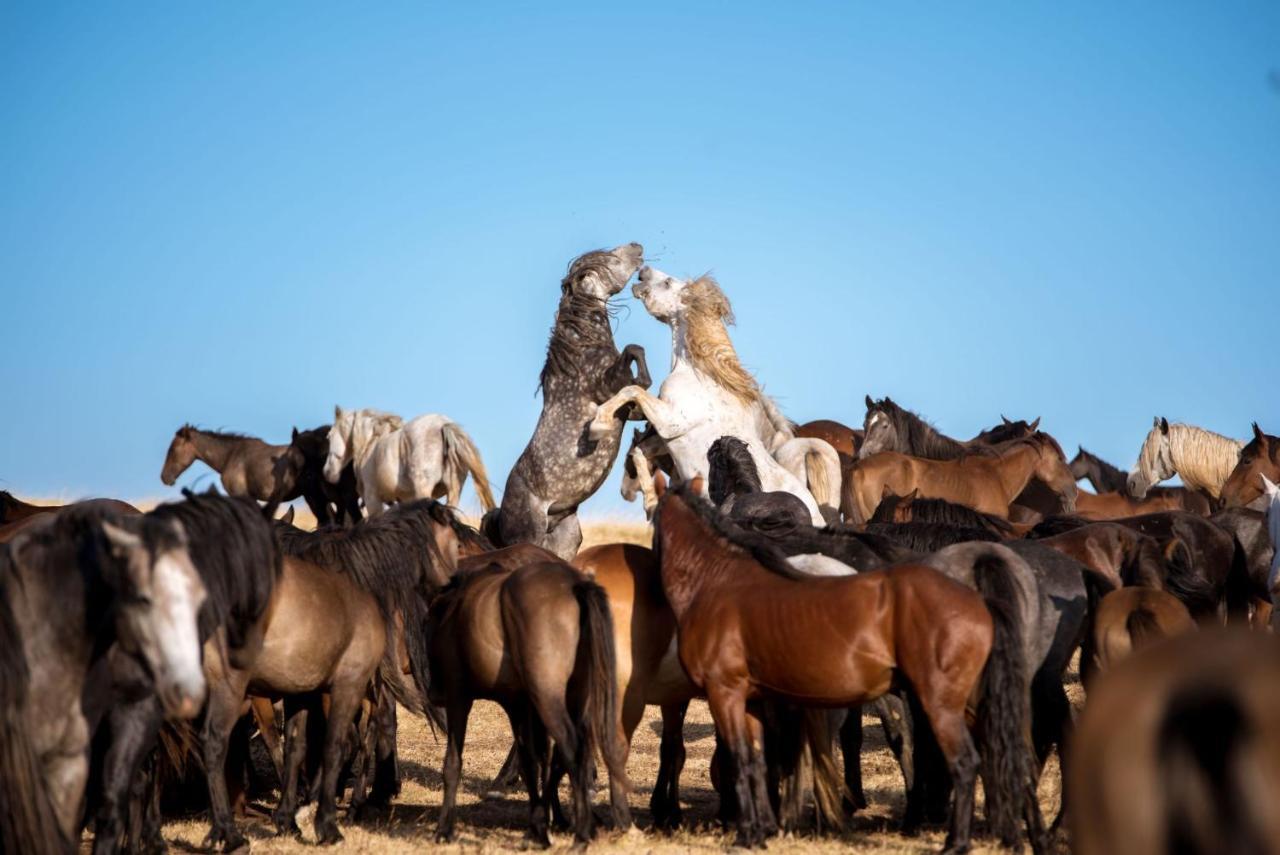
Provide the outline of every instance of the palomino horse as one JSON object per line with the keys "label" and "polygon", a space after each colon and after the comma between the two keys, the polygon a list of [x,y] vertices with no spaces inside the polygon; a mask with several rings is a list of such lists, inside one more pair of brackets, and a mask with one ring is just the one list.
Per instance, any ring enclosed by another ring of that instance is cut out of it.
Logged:
{"label": "palomino horse", "polygon": [[[1158,486],[1149,488],[1146,498],[1139,502],[1126,494],[1128,473],[1078,445],[1077,454],[1068,464],[1076,480],[1088,480],[1099,498],[1119,495],[1136,504],[1127,507],[1140,508],[1135,513],[1145,513],[1166,510],[1184,510],[1208,517],[1211,510],[1208,498],[1205,494],[1185,487],[1164,487]],[[1156,501],[1175,499],[1176,503],[1156,507]],[[1115,514],[1115,516],[1136,515],[1132,514]]]}
{"label": "palomino horse", "polygon": [[1217,501],[1225,483],[1238,462],[1244,443],[1194,426],[1179,423],[1171,424],[1165,418],[1156,417],[1139,453],[1137,464],[1127,478],[1127,492],[1136,498],[1143,499],[1150,487],[1176,475],[1191,489],[1202,491]]}
{"label": "palomino horse", "polygon": [[[606,436],[617,427],[616,413],[630,405],[637,405],[664,443],[673,460],[677,476],[685,482],[707,474],[707,452],[715,439],[729,434],[747,443],[766,491],[789,491],[805,502],[815,525],[823,525],[837,514],[841,466],[833,448],[817,439],[794,440],[789,424],[740,363],[725,325],[733,321],[730,303],[714,279],[706,275],[690,283],[645,266],[640,272],[640,280],[633,290],[651,316],[672,327],[672,368],[657,398],[638,386],[627,386],[601,405],[589,429],[591,438]],[[788,442],[804,443],[804,451],[787,455],[793,467],[813,452],[825,463],[819,467],[824,502],[822,507],[801,478],[774,458]]]}
{"label": "palomino horse", "polygon": [[488,515],[481,528],[495,544],[536,543],[568,561],[573,558],[582,539],[576,508],[597,490],[607,476],[619,452],[623,423],[615,421],[606,432],[588,438],[584,432],[598,405],[619,390],[635,383],[645,388],[651,383],[641,346],[629,345],[619,353],[612,337],[608,301],[621,290],[642,263],[643,249],[637,242],[610,249],[591,251],[574,259],[561,283],[561,296],[539,385],[543,395],[543,409],[533,435],[507,478],[500,512]]}
{"label": "palomino horse", "polygon": [[199,712],[205,692],[196,622],[206,592],[192,564],[183,527],[151,518],[125,517],[103,502],[84,502],[32,520],[0,553],[0,632],[4,636],[0,660],[5,679],[0,687],[0,780],[4,781],[6,799],[0,831],[5,852],[70,852],[78,835],[82,798],[88,774],[89,742],[95,723],[83,702],[91,674],[112,654],[127,656],[152,677],[151,694],[171,717],[192,718]]}
{"label": "palomino horse", "polygon": [[[969,849],[977,755],[965,718],[977,703],[985,759],[988,822],[1006,844],[1017,840],[1017,819],[1025,807],[1033,828],[1038,817],[1024,743],[1026,719],[1025,670],[1012,590],[1002,562],[982,560],[974,568],[977,584],[993,604],[989,612],[984,597],[932,569],[912,564],[845,577],[817,579],[795,572],[775,550],[740,547],[722,530],[718,513],[683,484],[667,491],[658,508],[655,539],[665,593],[677,620],[680,659],[693,683],[706,692],[718,732],[733,758],[730,773],[739,803],[738,844],[759,845],[775,826],[764,773],[763,725],[750,702],[766,697],[809,706],[846,707],[878,698],[902,678],[916,691],[946,759],[956,792],[947,844],[950,853]],[[838,788],[826,763],[817,763],[820,802],[831,804]],[[1040,835],[1033,832],[1033,843],[1039,852]]]}
{"label": "palomino horse", "polygon": [[1280,482],[1280,438],[1263,433],[1256,423],[1252,423],[1253,437],[1241,450],[1238,460],[1222,488],[1221,499],[1225,507],[1243,507],[1257,504],[1263,495],[1261,476],[1265,476],[1273,482]]}
{"label": "palomino horse", "polygon": [[1091,631],[1093,656],[1082,664],[1083,676],[1090,687],[1096,675],[1110,670],[1135,651],[1157,640],[1196,630],[1196,624],[1190,613],[1180,600],[1164,590],[1137,586],[1118,589],[1103,597],[1095,611]]}
{"label": "palomino horse", "polygon": [[1072,849],[1080,855],[1156,855],[1160,853],[1272,853],[1280,836],[1280,815],[1273,809],[1280,797],[1280,723],[1280,639],[1264,633],[1219,630],[1179,636],[1139,651],[1097,681],[1079,721],[1067,789],[1072,798]]}
{"label": "palomino horse", "polygon": [[541,847],[549,846],[548,737],[570,772],[573,794],[575,840],[584,845],[594,833],[588,787],[597,746],[608,768],[615,823],[630,826],[624,756],[618,739],[616,658],[610,606],[602,588],[568,565],[553,558],[509,568],[499,561],[469,572],[458,572],[430,607],[431,702],[446,709],[448,738],[443,773],[445,787],[436,836],[439,841],[452,840],[456,833],[456,799],[468,718],[475,699],[495,700],[508,713],[530,802],[530,839]]}
{"label": "palomino horse", "polygon": [[476,491],[485,512],[495,507],[485,468],[477,448],[463,429],[446,416],[434,414],[420,416],[406,423],[397,416],[371,409],[348,410],[336,405],[334,422],[328,434],[329,448],[323,471],[327,481],[337,484],[348,461],[354,466],[359,493],[371,518],[379,514],[387,504],[404,501],[445,498],[449,505],[457,507],[468,472],[473,476]]}
{"label": "palomino horse", "polygon": [[1043,481],[1059,496],[1069,511],[1074,505],[1077,489],[1058,444],[1046,434],[1038,433],[1030,437],[1007,443],[987,454],[971,454],[954,460],[933,460],[886,451],[862,460],[846,488],[851,494],[851,503],[859,517],[855,522],[864,522],[870,519],[886,492],[903,495],[916,491],[924,498],[942,498],[1003,519],[1008,519],[1010,505],[1034,477]]}

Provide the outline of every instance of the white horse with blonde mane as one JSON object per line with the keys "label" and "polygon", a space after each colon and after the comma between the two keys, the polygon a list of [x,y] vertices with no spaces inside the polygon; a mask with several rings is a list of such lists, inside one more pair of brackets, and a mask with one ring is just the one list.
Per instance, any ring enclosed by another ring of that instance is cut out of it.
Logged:
{"label": "white horse with blonde mane", "polygon": [[1127,480],[1128,493],[1141,500],[1152,486],[1177,474],[1188,488],[1202,491],[1216,500],[1220,497],[1221,489],[1238,462],[1244,443],[1195,426],[1178,423],[1171,424],[1164,418],[1156,417],[1140,451],[1137,463]]}
{"label": "white horse with blonde mane", "polygon": [[[588,431],[593,438],[613,430],[618,411],[631,402],[640,408],[673,459],[677,476],[687,481],[702,475],[705,484],[708,472],[707,452],[716,439],[727,434],[745,442],[759,471],[764,491],[788,491],[803,500],[815,525],[821,526],[836,518],[840,489],[840,467],[835,450],[821,440],[795,439],[789,423],[740,363],[725,326],[732,321],[731,305],[717,284],[709,275],[687,282],[645,266],[633,291],[653,317],[669,325],[672,331],[672,368],[657,398],[638,386],[627,386],[599,407]],[[813,493],[806,484],[806,471],[812,473]]]}
{"label": "white horse with blonde mane", "polygon": [[468,473],[473,476],[477,494],[486,513],[495,506],[486,471],[477,448],[462,428],[446,416],[434,414],[420,416],[406,423],[398,416],[372,409],[346,410],[338,406],[329,435],[329,449],[324,468],[324,477],[331,483],[337,482],[347,462],[353,463],[359,493],[370,516],[377,516],[387,504],[425,498],[445,498],[448,504],[456,507]]}

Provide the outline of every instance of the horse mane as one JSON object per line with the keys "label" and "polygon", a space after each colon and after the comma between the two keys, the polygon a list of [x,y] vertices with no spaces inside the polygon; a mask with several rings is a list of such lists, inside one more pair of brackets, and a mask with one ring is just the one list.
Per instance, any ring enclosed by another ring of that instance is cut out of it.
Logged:
{"label": "horse mane", "polygon": [[905,444],[905,453],[913,456],[939,460],[955,459],[973,453],[991,453],[983,446],[971,449],[963,443],[941,433],[921,416],[896,404],[888,397],[873,402],[869,411],[878,411],[891,420],[898,435]]}
{"label": "horse mane", "polygon": [[989,530],[950,525],[944,523],[910,522],[908,523],[880,523],[868,524],[865,530],[869,533],[880,535],[914,551],[922,553],[930,553],[954,544],[976,541],[987,542],[997,542],[1001,539]]}
{"label": "horse mane", "polygon": [[222,439],[248,440],[259,438],[244,433],[221,430],[213,430],[199,427],[190,423],[184,423],[175,433],[175,435],[193,431],[206,435]]}
{"label": "horse mane", "polygon": [[1028,436],[1034,432],[1032,424],[1024,420],[1005,421],[981,432],[971,441],[975,444],[984,444],[993,445]]}
{"label": "horse mane", "polygon": [[730,496],[761,492],[762,485],[756,464],[746,443],[737,437],[725,435],[715,440],[707,452],[708,465],[708,488],[712,503],[721,506]]}
{"label": "horse mane", "polygon": [[601,249],[585,253],[572,261],[561,283],[562,295],[560,299],[547,348],[545,363],[540,374],[538,390],[545,392],[547,382],[556,378],[576,376],[584,365],[584,357],[587,351],[597,348],[615,349],[609,322],[609,303],[579,290],[578,285],[589,275],[612,277],[609,251]]}
{"label": "horse mane", "polygon": [[719,547],[738,556],[749,558],[776,575],[793,580],[808,580],[812,577],[794,568],[788,563],[784,554],[770,538],[741,528],[727,516],[721,513],[708,501],[695,493],[686,482],[669,487],[654,516],[654,550],[661,561],[662,517],[670,508],[673,496],[681,500],[694,519],[710,532]]}
{"label": "horse mane", "polygon": [[328,434],[331,429],[332,425],[323,425],[316,428],[300,431],[291,440],[290,444],[301,452],[306,459],[314,459],[318,453],[321,458],[327,454],[328,444]]}
{"label": "horse mane", "polygon": [[[57,817],[42,766],[26,731],[25,707],[28,699],[30,673],[17,623],[7,594],[0,597],[0,777],[5,781],[6,805],[0,813],[0,852],[66,852],[72,849]],[[7,545],[0,545],[0,591],[4,591],[5,580],[16,578],[11,552]]]}
{"label": "horse mane", "polygon": [[707,273],[687,285],[680,294],[685,310],[685,341],[690,360],[693,366],[747,405],[761,402],[761,390],[756,380],[741,364],[727,330],[727,325],[735,323],[731,305],[715,279]]}
{"label": "horse mane", "polygon": [[[1005,520],[944,499],[916,498],[910,502],[913,523],[939,523],[973,529],[983,529],[998,535],[1007,535],[1013,532],[1012,526]],[[893,523],[893,510],[905,499],[890,493],[884,497],[869,521],[871,523]]]}
{"label": "horse mane", "polygon": [[257,503],[247,498],[223,496],[212,489],[200,494],[185,490],[183,501],[161,504],[144,516],[140,534],[149,549],[160,545],[156,540],[167,527],[151,525],[153,521],[176,521],[185,532],[188,552],[207,590],[207,596],[199,616],[201,638],[210,638],[220,626],[226,629],[228,645],[232,648],[243,647],[248,631],[265,613],[282,569],[281,557],[271,530]]}
{"label": "horse mane", "polygon": [[[1188,486],[1206,488],[1216,495],[1237,463],[1244,443],[1198,427],[1182,423],[1169,424],[1168,434],[1170,449],[1178,474]],[[1143,454],[1148,446],[1144,441]]]}
{"label": "horse mane", "polygon": [[1099,521],[1075,515],[1056,515],[1043,519],[1024,535],[1028,539],[1040,539],[1070,532]]}
{"label": "horse mane", "polygon": [[1098,466],[1100,483],[1097,487],[1104,492],[1124,492],[1126,488],[1127,473],[1093,453],[1079,446],[1079,455]]}

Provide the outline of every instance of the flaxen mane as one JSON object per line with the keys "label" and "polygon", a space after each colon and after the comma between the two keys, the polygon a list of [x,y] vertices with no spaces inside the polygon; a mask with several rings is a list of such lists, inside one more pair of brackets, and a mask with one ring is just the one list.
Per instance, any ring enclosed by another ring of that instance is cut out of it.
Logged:
{"label": "flaxen mane", "polygon": [[[1175,471],[1188,487],[1202,489],[1217,498],[1223,485],[1238,462],[1244,443],[1198,427],[1181,423],[1170,423],[1168,427],[1169,449]],[[1139,456],[1139,470],[1150,473],[1155,467],[1154,461],[1160,429],[1157,425],[1148,435]]]}
{"label": "flaxen mane", "polygon": [[578,376],[585,352],[597,348],[615,349],[609,322],[608,303],[579,289],[581,282],[590,274],[608,280],[613,276],[609,263],[611,256],[607,250],[596,250],[583,254],[574,260],[561,283],[562,293],[548,344],[546,358],[540,377],[539,390],[544,391],[549,379]]}
{"label": "flaxen mane", "polygon": [[709,275],[704,275],[686,286],[681,296],[685,308],[686,330],[685,340],[691,362],[696,369],[709,377],[748,406],[761,401],[761,393],[758,383],[742,366],[725,326],[734,322],[731,305],[716,281]]}

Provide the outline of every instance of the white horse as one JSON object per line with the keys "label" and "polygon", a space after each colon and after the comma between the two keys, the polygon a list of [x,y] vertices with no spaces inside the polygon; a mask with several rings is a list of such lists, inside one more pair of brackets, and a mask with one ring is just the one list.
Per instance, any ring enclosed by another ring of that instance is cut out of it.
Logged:
{"label": "white horse", "polygon": [[337,483],[346,462],[353,462],[359,492],[370,517],[379,515],[386,504],[417,499],[446,497],[447,504],[456,507],[468,472],[474,477],[476,491],[486,512],[495,506],[485,467],[476,446],[461,427],[444,415],[432,414],[420,416],[406,423],[398,416],[371,409],[345,410],[338,406],[329,435],[329,450],[324,467],[324,476],[331,483]]}
{"label": "white horse", "polygon": [[[732,322],[731,306],[716,282],[707,275],[690,283],[645,266],[639,273],[639,282],[632,290],[653,317],[669,325],[673,333],[672,368],[656,398],[638,386],[627,386],[599,407],[589,429],[590,437],[604,436],[614,428],[618,410],[629,403],[635,403],[664,442],[680,478],[687,481],[708,474],[707,452],[717,438],[727,435],[739,438],[748,446],[765,490],[791,492],[805,502],[815,525],[824,526],[828,520],[802,477],[779,463],[774,454],[795,440],[786,421],[739,362],[725,325]],[[834,517],[839,495],[840,473],[837,455],[828,445],[830,468],[823,466],[830,504],[828,514]],[[808,440],[786,453],[789,460],[803,470],[807,454],[824,455]]]}
{"label": "white horse", "polygon": [[1266,501],[1266,522],[1269,534],[1275,551],[1273,557],[1268,576],[1268,585],[1272,595],[1273,602],[1276,598],[1275,591],[1277,579],[1280,574],[1280,487],[1270,481],[1266,475],[1260,475],[1263,484]]}
{"label": "white horse", "polygon": [[1140,451],[1137,463],[1127,480],[1128,491],[1134,498],[1143,499],[1150,487],[1177,474],[1188,488],[1202,491],[1217,500],[1223,486],[1238,462],[1244,443],[1192,425],[1177,423],[1171,424],[1164,418],[1156,417]]}

